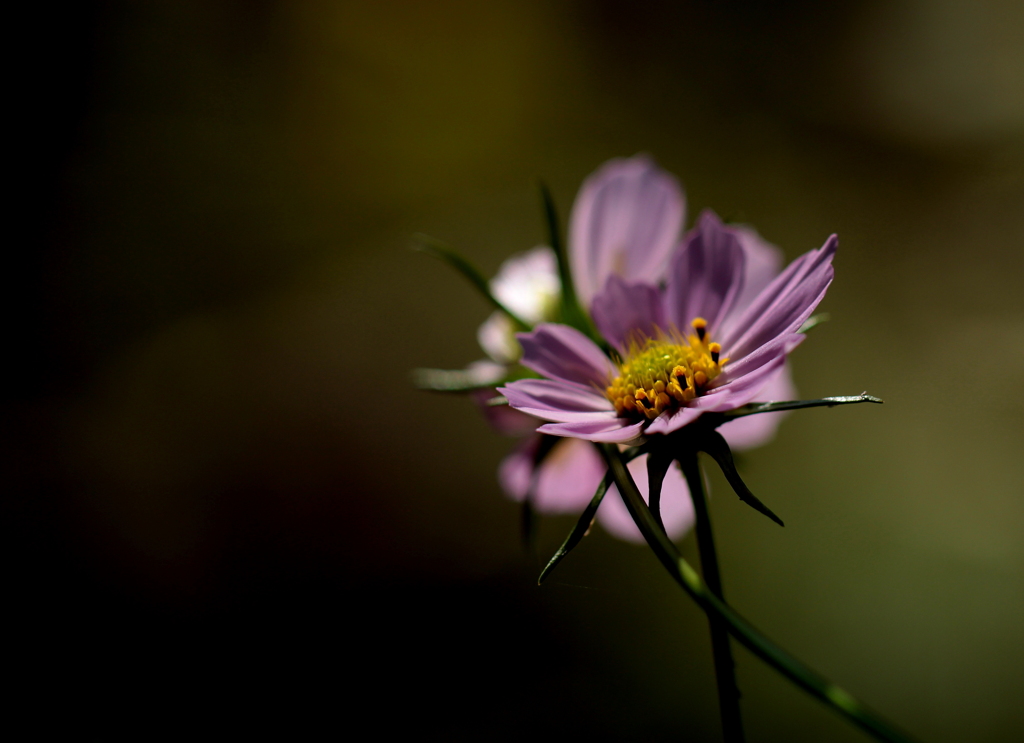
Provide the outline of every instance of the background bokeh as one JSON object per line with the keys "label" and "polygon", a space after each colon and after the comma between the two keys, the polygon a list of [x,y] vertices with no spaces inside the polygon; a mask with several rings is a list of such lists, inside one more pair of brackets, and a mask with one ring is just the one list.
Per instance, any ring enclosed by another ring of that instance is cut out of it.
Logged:
{"label": "background bokeh", "polygon": [[[775,442],[742,458],[747,483],[787,521],[782,530],[737,501],[713,472],[713,511],[728,595],[737,608],[791,651],[926,741],[1002,741],[1024,735],[1024,637],[1024,44],[1024,5],[1012,1],[685,2],[662,8],[608,2],[95,3],[21,11],[33,52],[16,71],[19,167],[11,212],[8,369],[4,411],[6,521],[12,528],[8,613],[26,621],[14,644],[29,660],[27,686],[114,722],[129,704],[169,721],[213,709],[243,728],[278,714],[293,722],[332,721],[342,731],[362,717],[383,731],[456,740],[589,738],[714,740],[719,734],[706,623],[645,550],[595,531],[541,589],[536,572],[573,523],[568,517],[543,520],[535,554],[520,544],[518,508],[499,493],[494,470],[511,443],[488,430],[469,400],[415,391],[408,372],[418,366],[457,368],[481,356],[474,333],[489,309],[455,274],[408,246],[418,230],[455,244],[491,275],[505,257],[544,240],[535,179],[545,179],[566,216],[581,180],[607,158],[648,152],[685,183],[691,220],[705,207],[755,227],[792,258],[839,233],[836,279],[822,307],[833,316],[794,355],[794,377],[804,397],[872,392],[886,405],[805,411],[786,420]],[[739,674],[750,741],[863,741],[861,734],[739,649]]]}

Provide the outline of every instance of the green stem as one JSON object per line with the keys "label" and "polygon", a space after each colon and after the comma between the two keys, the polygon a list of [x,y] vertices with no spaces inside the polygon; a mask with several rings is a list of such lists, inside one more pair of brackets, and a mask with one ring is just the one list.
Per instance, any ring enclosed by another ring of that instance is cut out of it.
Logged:
{"label": "green stem", "polygon": [[[736,681],[735,668],[727,626],[724,620],[715,613],[708,614],[724,739],[727,743],[742,743],[744,737],[741,713],[739,702],[740,694]],[[702,573],[708,588],[717,599],[724,602],[724,597],[716,550],[713,537],[708,506],[696,453],[692,451],[680,456],[679,461],[686,479],[695,510],[697,539]]]}
{"label": "green stem", "polygon": [[766,637],[729,606],[715,596],[693,568],[682,558],[673,542],[660,530],[614,445],[602,444],[601,448],[626,507],[654,553],[672,577],[706,613],[718,616],[726,623],[730,634],[755,655],[799,686],[856,725],[880,740],[896,743],[912,743],[913,739],[864,705],[847,692],[816,673]]}

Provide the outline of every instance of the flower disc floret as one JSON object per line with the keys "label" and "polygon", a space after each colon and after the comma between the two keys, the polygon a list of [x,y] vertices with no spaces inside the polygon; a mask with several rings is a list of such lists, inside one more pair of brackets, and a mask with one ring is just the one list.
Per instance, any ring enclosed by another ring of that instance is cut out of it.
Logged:
{"label": "flower disc floret", "polygon": [[619,373],[605,389],[606,396],[620,417],[652,420],[666,411],[673,411],[703,393],[711,382],[720,375],[727,359],[721,358],[721,345],[712,341],[707,330],[707,322],[697,317],[692,323],[694,332],[685,337],[675,329],[666,334],[660,333],[654,338],[638,338],[630,341],[625,359],[619,365]]}

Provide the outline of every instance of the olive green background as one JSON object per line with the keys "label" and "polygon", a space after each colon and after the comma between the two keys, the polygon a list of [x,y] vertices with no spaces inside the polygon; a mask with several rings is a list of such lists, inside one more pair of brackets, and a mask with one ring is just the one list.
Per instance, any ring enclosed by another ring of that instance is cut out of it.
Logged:
{"label": "olive green background", "polygon": [[[118,721],[125,699],[162,721],[212,709],[242,729],[278,714],[290,724],[325,722],[344,734],[365,718],[384,732],[456,740],[543,740],[563,735],[630,740],[715,740],[719,733],[706,622],[646,550],[595,531],[540,589],[534,578],[573,520],[543,519],[535,554],[522,549],[518,507],[500,495],[494,471],[512,443],[489,431],[469,400],[413,390],[408,372],[418,366],[457,368],[482,356],[474,335],[489,309],[457,275],[409,246],[419,230],[455,245],[491,275],[505,257],[544,241],[535,179],[549,183],[565,218],[581,181],[608,158],[647,152],[685,183],[690,224],[703,207],[754,226],[792,258],[839,233],[835,280],[821,308],[832,315],[792,356],[802,397],[873,392],[885,405],[803,411],[787,418],[774,442],[741,458],[748,485],[787,522],[782,530],[737,501],[714,471],[712,508],[728,599],[790,651],[926,741],[1001,741],[1023,735],[1024,638],[1024,52],[1023,6],[1013,2],[694,2],[632,9],[615,2],[255,3],[220,2],[85,5],[28,19],[36,49],[25,64],[22,153],[29,157],[10,220],[31,226],[8,270],[12,359],[4,423],[16,609],[33,631],[24,642],[46,694],[87,704],[99,720]],[[865,737],[740,649],[737,664],[749,741],[856,741]],[[95,686],[96,668],[115,669],[120,684]]]}

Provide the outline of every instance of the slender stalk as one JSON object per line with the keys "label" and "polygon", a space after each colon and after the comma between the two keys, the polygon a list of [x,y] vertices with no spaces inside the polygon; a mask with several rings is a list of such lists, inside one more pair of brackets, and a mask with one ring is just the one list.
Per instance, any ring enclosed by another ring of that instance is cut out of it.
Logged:
{"label": "slender stalk", "polygon": [[[718,614],[708,613],[724,741],[728,743],[743,743],[744,737],[741,713],[739,704],[740,694],[736,681],[734,661],[726,622]],[[716,550],[714,543],[708,506],[696,453],[692,451],[680,456],[679,461],[686,479],[695,510],[697,539],[702,573],[708,588],[715,597],[724,602],[724,597]]]}
{"label": "slender stalk", "polygon": [[726,624],[730,634],[755,655],[813,696],[877,739],[894,743],[912,743],[913,739],[864,705],[847,692],[818,674],[775,644],[729,606],[715,596],[693,568],[682,558],[673,542],[660,530],[614,445],[602,444],[601,449],[628,510],[652,550],[671,576],[706,613],[718,615]]}

